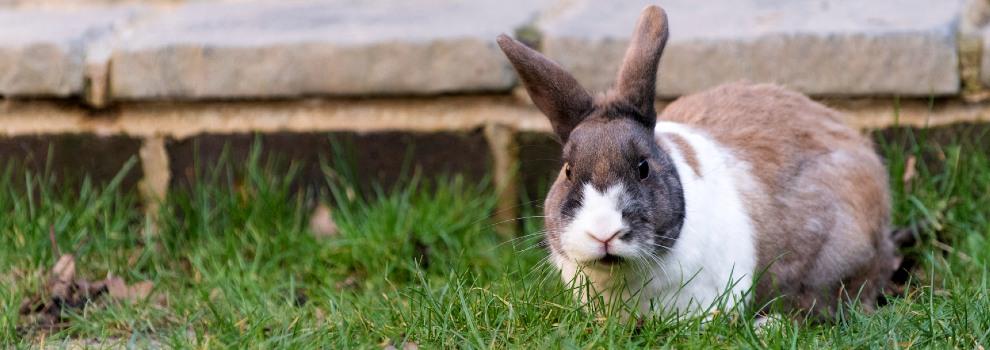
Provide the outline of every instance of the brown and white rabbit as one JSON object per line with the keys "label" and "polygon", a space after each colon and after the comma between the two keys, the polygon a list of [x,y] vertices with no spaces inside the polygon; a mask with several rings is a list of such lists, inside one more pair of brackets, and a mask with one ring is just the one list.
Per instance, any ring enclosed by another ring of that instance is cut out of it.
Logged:
{"label": "brown and white rabbit", "polygon": [[658,6],[648,6],[639,19],[613,90],[593,97],[559,65],[504,34],[496,40],[517,71],[533,102],[549,119],[562,145],[563,166],[545,201],[546,238],[551,257],[565,281],[586,281],[608,301],[616,297],[615,286],[624,285],[623,301],[637,300],[638,312],[673,312],[698,314],[728,292],[725,307],[748,301],[760,306],[774,298],[781,301],[785,311],[801,311],[828,317],[842,302],[857,301],[870,311],[900,260],[888,232],[890,207],[886,170],[867,139],[842,123],[840,114],[799,94],[773,85],[728,84],[675,100],[657,118],[654,103],[657,67],[668,36],[666,13]]}

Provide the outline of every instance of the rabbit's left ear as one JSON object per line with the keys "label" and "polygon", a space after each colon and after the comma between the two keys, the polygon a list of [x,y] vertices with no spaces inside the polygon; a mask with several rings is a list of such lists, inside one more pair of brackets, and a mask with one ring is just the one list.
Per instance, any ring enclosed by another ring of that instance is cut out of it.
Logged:
{"label": "rabbit's left ear", "polygon": [[638,21],[620,70],[618,74],[616,89],[618,97],[638,109],[644,120],[639,120],[652,129],[656,122],[656,112],[654,106],[658,65],[668,37],[668,29],[666,13],[659,6],[651,5],[644,9]]}

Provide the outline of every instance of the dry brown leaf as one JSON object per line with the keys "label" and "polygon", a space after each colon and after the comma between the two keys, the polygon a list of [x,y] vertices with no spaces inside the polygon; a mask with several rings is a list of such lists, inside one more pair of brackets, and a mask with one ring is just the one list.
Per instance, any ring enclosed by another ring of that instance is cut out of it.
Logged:
{"label": "dry brown leaf", "polygon": [[916,175],[916,164],[917,160],[915,156],[911,154],[907,159],[905,166],[905,170],[902,177],[902,180],[905,186],[908,186],[912,180]]}
{"label": "dry brown leaf", "polygon": [[58,280],[64,282],[70,282],[74,279],[75,275],[75,260],[73,255],[69,254],[65,254],[60,257],[53,267],[52,271],[53,273],[53,277]]}
{"label": "dry brown leaf", "polygon": [[154,287],[154,283],[150,281],[141,281],[133,284],[129,287],[132,297],[136,297],[139,299],[144,299],[148,297],[151,293]]}
{"label": "dry brown leaf", "polygon": [[106,284],[101,281],[93,283],[86,280],[76,278],[75,258],[70,254],[59,256],[59,258],[50,271],[48,282],[43,289],[34,295],[23,300],[19,310],[20,314],[24,316],[26,325],[22,330],[32,332],[36,331],[47,332],[56,331],[63,328],[67,325],[62,316],[63,309],[80,308],[106,291]]}
{"label": "dry brown leaf", "polygon": [[109,295],[114,299],[120,301],[137,302],[146,299],[150,294],[154,285],[151,281],[143,281],[128,286],[121,277],[109,277],[106,282]]}
{"label": "dry brown leaf", "polygon": [[327,206],[323,204],[319,204],[314,210],[310,222],[310,230],[315,237],[320,238],[335,237],[338,233],[338,228],[332,217],[332,210]]}
{"label": "dry brown leaf", "polygon": [[112,276],[107,278],[107,286],[109,293],[113,298],[117,299],[121,299],[125,296],[127,292],[127,288],[126,284],[123,279],[119,277]]}
{"label": "dry brown leaf", "polygon": [[74,258],[71,254],[67,254],[60,257],[53,267],[51,277],[48,288],[48,291],[53,299],[68,300],[72,291],[75,277],[75,262]]}
{"label": "dry brown leaf", "polygon": [[43,338],[45,334],[65,328],[68,323],[63,316],[63,311],[67,309],[80,309],[90,304],[103,294],[108,292],[114,299],[121,300],[135,301],[147,298],[153,288],[153,283],[145,281],[128,286],[121,278],[109,276],[105,279],[92,282],[82,278],[77,278],[75,255],[59,253],[54,226],[49,228],[49,236],[53,249],[59,257],[49,272],[47,282],[42,289],[33,295],[22,300],[19,311],[23,325],[17,327],[20,333],[33,333],[40,332]]}

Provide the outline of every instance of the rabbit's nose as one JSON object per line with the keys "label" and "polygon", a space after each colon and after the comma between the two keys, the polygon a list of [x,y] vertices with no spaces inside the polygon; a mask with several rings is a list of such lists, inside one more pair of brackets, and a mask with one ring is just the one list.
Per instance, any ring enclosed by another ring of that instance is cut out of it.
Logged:
{"label": "rabbit's nose", "polygon": [[587,231],[586,230],[586,234],[592,239],[599,242],[604,244],[607,246],[609,242],[616,238],[621,236],[622,230],[617,230],[607,234],[597,234],[593,232]]}

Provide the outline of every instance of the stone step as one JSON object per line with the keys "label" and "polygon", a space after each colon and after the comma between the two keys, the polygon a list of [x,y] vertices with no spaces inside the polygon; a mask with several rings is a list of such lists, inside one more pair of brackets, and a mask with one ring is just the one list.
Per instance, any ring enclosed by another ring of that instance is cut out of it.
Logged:
{"label": "stone step", "polygon": [[[960,88],[955,37],[962,4],[961,0],[824,0],[802,1],[774,0],[737,0],[715,1],[666,0],[661,3],[668,15],[670,36],[660,67],[658,94],[672,96],[695,92],[728,81],[776,82],[814,95],[912,95],[921,96],[955,94]],[[539,28],[544,32],[543,48],[546,53],[574,73],[588,89],[597,90],[607,88],[613,81],[627,46],[632,29],[642,8],[654,1],[627,1],[604,4],[596,1],[579,0],[567,9],[542,18]]]}
{"label": "stone step", "polygon": [[0,10],[0,96],[55,96],[59,97],[80,94],[83,90],[88,51],[104,44],[118,28],[138,14],[138,8],[131,6],[97,7],[78,9],[42,9]]}
{"label": "stone step", "polygon": [[[331,0],[202,1],[101,6],[94,5],[29,7],[0,7],[0,95],[61,97],[85,94],[92,104],[103,100],[242,99],[311,96],[382,96],[435,95],[509,91],[518,85],[513,71],[493,41],[498,33],[523,33],[547,54],[572,71],[589,90],[603,90],[611,84],[636,18],[648,1],[598,2],[587,0],[412,0]],[[959,94],[960,80],[956,30],[964,9],[963,0],[806,0],[719,0],[715,1],[663,0],[671,22],[671,38],[661,66],[658,94],[673,97],[729,81],[776,82],[817,96],[931,96]]]}
{"label": "stone step", "polygon": [[197,3],[181,6],[135,28],[113,53],[110,86],[115,98],[136,99],[167,97],[186,98],[224,98],[314,95],[412,95],[488,91],[508,91],[515,83],[515,75],[494,42],[495,36],[525,25],[535,18],[544,1],[515,0],[505,1],[367,1],[341,0],[337,1],[279,1],[243,3]]}

